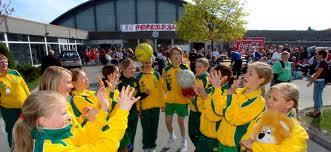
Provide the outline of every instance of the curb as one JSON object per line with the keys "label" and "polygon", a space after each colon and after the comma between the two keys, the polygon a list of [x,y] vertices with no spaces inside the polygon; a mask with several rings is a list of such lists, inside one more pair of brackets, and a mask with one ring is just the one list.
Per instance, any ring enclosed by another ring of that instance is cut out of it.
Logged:
{"label": "curb", "polygon": [[[308,123],[301,121],[300,121],[304,128],[306,129],[309,135],[309,138],[313,140],[316,143],[331,151],[331,136],[329,136],[325,134],[322,133],[320,129],[314,127]],[[299,112],[299,116],[300,120],[301,120],[304,115],[309,111],[311,111],[314,109],[312,107],[304,109]],[[331,106],[324,106],[327,107],[331,107]]]}

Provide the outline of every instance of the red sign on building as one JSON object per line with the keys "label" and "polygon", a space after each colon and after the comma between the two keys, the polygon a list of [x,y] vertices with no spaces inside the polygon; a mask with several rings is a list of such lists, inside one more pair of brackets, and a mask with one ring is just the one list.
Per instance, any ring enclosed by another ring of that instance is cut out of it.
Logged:
{"label": "red sign on building", "polygon": [[245,37],[241,39],[239,39],[233,42],[233,44],[232,44],[234,49],[237,50],[242,50],[243,48],[247,50],[252,46],[255,46],[257,48],[264,48],[265,44],[265,38],[263,37]]}

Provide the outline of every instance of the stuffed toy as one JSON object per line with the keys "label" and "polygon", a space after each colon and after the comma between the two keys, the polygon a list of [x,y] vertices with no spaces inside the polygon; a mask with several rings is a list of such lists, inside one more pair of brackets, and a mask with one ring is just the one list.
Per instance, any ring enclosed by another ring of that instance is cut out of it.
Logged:
{"label": "stuffed toy", "polygon": [[294,126],[293,120],[285,115],[278,112],[272,111],[268,111],[264,113],[263,113],[261,117],[258,121],[251,136],[251,139],[257,142],[269,144],[279,144],[285,139],[291,136],[291,132]]}
{"label": "stuffed toy", "polygon": [[178,72],[176,76],[177,77],[177,81],[181,89],[183,96],[190,99],[194,97],[195,93],[193,87],[195,79],[195,75],[189,70],[182,70]]}

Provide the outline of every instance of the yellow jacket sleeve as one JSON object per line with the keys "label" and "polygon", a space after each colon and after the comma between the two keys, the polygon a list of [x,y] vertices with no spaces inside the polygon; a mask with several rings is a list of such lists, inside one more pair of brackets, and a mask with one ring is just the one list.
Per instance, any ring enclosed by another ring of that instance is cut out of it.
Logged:
{"label": "yellow jacket sleeve", "polygon": [[306,152],[307,150],[307,142],[309,138],[307,133],[305,129],[295,120],[296,121],[295,126],[292,131],[292,136],[284,140],[284,141],[277,145],[273,144],[266,144],[255,142],[252,145],[252,150],[255,152]]}
{"label": "yellow jacket sleeve", "polygon": [[[76,135],[73,139],[70,145],[64,146],[60,144],[45,144],[44,146],[44,150],[45,152],[49,151],[68,152],[91,152],[104,151],[115,152],[117,151],[120,144],[120,140],[123,138],[127,125],[128,119],[127,119],[129,112],[124,110],[118,110],[114,116],[110,120],[109,126],[110,125],[111,125],[110,129],[104,132],[103,132],[99,130],[94,134],[89,133],[90,129],[86,128],[82,129],[86,132],[80,132],[82,133]],[[79,140],[95,140],[95,142],[82,142]],[[93,135],[93,138],[89,138],[92,137],[88,135]]]}
{"label": "yellow jacket sleeve", "polygon": [[228,98],[233,98],[234,95],[228,95],[227,100],[232,100],[230,105],[227,108],[224,115],[226,120],[232,125],[237,126],[243,125],[249,123],[261,113],[262,113],[265,107],[265,102],[263,98],[263,97],[260,96],[255,99],[254,101],[247,105],[242,104],[238,101],[234,101],[231,99]]}
{"label": "yellow jacket sleeve", "polygon": [[211,101],[213,105],[215,114],[222,116],[223,116],[223,112],[226,106],[227,97],[226,95],[226,91],[224,94],[221,89],[222,88],[215,88],[215,90],[211,97],[212,101]]}

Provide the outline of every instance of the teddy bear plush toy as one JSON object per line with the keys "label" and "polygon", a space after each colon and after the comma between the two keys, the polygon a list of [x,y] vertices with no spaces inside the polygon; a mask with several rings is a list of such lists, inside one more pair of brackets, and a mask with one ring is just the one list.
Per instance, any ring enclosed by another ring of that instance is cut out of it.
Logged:
{"label": "teddy bear plush toy", "polygon": [[278,112],[272,111],[268,111],[264,113],[263,113],[255,127],[253,132],[251,135],[251,139],[257,142],[269,144],[279,144],[285,139],[291,136],[291,132],[294,126],[293,120],[289,120],[292,118],[290,118],[285,115]]}

